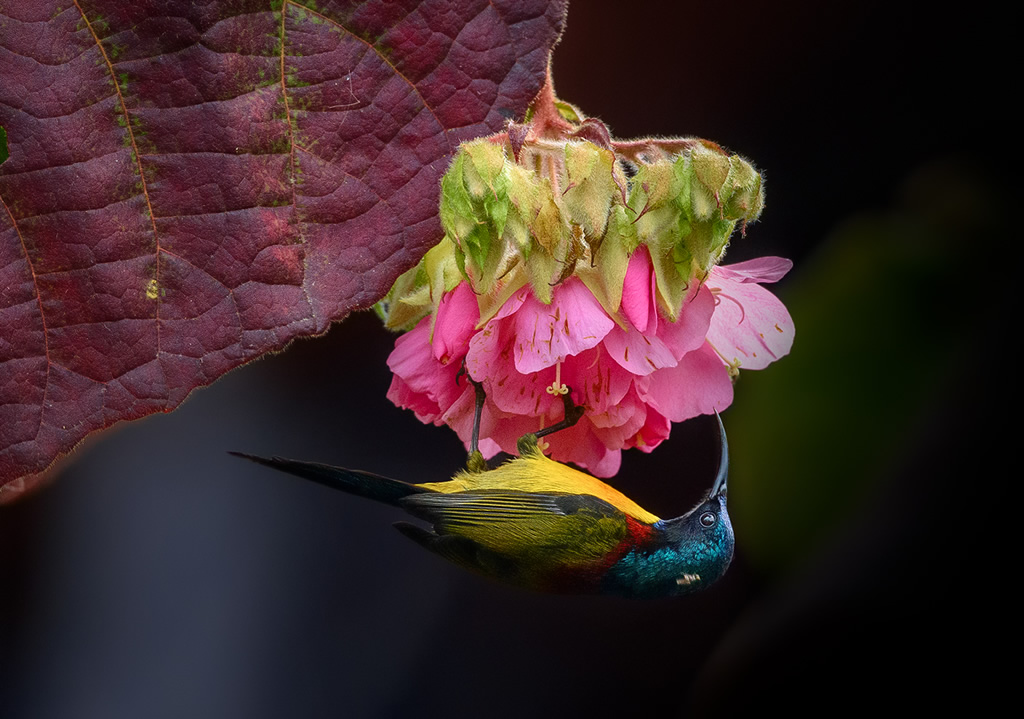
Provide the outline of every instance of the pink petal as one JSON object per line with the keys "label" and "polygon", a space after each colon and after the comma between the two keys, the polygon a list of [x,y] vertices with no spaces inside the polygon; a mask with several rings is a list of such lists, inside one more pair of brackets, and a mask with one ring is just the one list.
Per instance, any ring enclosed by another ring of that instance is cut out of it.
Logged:
{"label": "pink petal", "polygon": [[480,382],[490,379],[497,381],[504,377],[513,366],[511,359],[511,336],[505,337],[515,328],[509,323],[496,319],[492,319],[471,337],[465,360],[467,370],[473,379]]}
{"label": "pink petal", "polygon": [[429,317],[425,317],[411,330],[400,335],[396,338],[395,347],[387,360],[388,367],[395,373],[405,375],[418,370],[421,365],[429,362],[431,356],[429,339],[430,335],[429,325],[430,321]]}
{"label": "pink petal", "polygon": [[673,323],[661,320],[658,325],[658,335],[670,349],[677,359],[703,345],[715,310],[715,299],[708,286],[702,286],[689,298],[684,302],[677,322]]}
{"label": "pink petal", "polygon": [[489,380],[495,383],[502,381],[513,369],[511,359],[511,343],[514,338],[515,324],[506,318],[517,313],[531,294],[528,288],[514,294],[486,324],[481,330],[475,332],[469,339],[465,362],[467,370],[472,378],[480,383]]}
{"label": "pink petal", "polygon": [[585,406],[588,412],[601,413],[620,402],[632,386],[634,375],[610,358],[601,344],[597,347],[566,359],[561,368],[561,381],[572,389],[572,397],[576,403]]}
{"label": "pink petal", "polygon": [[[635,375],[644,376],[658,369],[675,366],[677,357],[658,336],[648,336],[631,326],[626,330],[616,325],[604,338],[603,345],[609,355],[622,367]],[[668,324],[662,321],[662,325]]]}
{"label": "pink petal", "polygon": [[591,424],[585,418],[576,425],[543,438],[550,444],[550,457],[561,462],[571,462],[586,469],[595,476],[605,478],[613,476],[617,473],[621,464],[621,451],[607,447],[594,432]]}
{"label": "pink petal", "polygon": [[[440,420],[456,431],[457,435],[468,445],[471,437],[475,413],[475,393],[471,384],[463,379],[463,387],[461,392],[445,410]],[[482,431],[485,423],[481,421]]]}
{"label": "pink petal", "polygon": [[589,459],[585,462],[581,460],[574,463],[586,469],[595,476],[601,478],[609,478],[615,476],[618,472],[621,466],[621,450],[612,450],[605,447],[602,455],[596,459]]}
{"label": "pink petal", "polygon": [[795,329],[791,316],[781,301],[770,292],[759,285],[713,277],[708,284],[718,283],[717,304],[707,336],[709,340],[727,362],[738,361],[741,369],[762,369],[775,360],[789,353],[794,339]]}
{"label": "pink petal", "polygon": [[514,320],[503,317],[498,317],[488,322],[486,326],[471,338],[466,359],[467,370],[473,379],[482,383],[489,399],[503,413],[537,416],[548,412],[554,398],[545,389],[554,382],[555,372],[553,367],[529,374],[519,373],[512,359],[515,327]]}
{"label": "pink petal", "polygon": [[640,400],[634,389],[619,407],[602,415],[589,415],[594,428],[594,433],[606,446],[612,449],[638,447],[648,453],[669,436],[670,424],[668,420]]}
{"label": "pink petal", "polygon": [[610,407],[604,412],[587,414],[586,416],[596,428],[603,430],[613,430],[622,437],[618,442],[606,442],[609,446],[620,447],[624,445],[626,440],[638,431],[644,424],[646,420],[646,406],[639,398],[635,390],[632,387],[622,401]]}
{"label": "pink petal", "polygon": [[500,320],[515,313],[520,309],[527,299],[532,297],[532,292],[528,286],[520,290],[507,300],[493,317],[490,321]]}
{"label": "pink petal", "polygon": [[646,422],[632,439],[629,446],[634,447],[648,454],[669,437],[671,426],[670,420],[648,406]]}
{"label": "pink petal", "polygon": [[520,373],[527,374],[553,365],[557,362],[595,346],[607,335],[614,325],[594,296],[578,278],[573,277],[555,288],[551,305],[545,306],[531,295],[515,315],[515,338],[514,353],[516,366]]}
{"label": "pink petal", "polygon": [[462,360],[466,353],[470,338],[475,331],[475,326],[479,319],[478,303],[474,294],[467,283],[461,283],[443,297],[436,315],[433,331],[432,344],[434,357],[443,364]]}
{"label": "pink petal", "polygon": [[[479,440],[478,448],[482,455],[488,460],[500,452],[504,451],[501,446],[491,439],[486,437],[481,437]],[[465,440],[464,444],[469,451],[469,440]]]}
{"label": "pink petal", "polygon": [[648,332],[648,324],[652,308],[652,280],[653,272],[649,255],[646,247],[640,245],[630,258],[624,280],[621,307],[622,311],[631,324],[641,332]]}
{"label": "pink petal", "polygon": [[435,359],[429,341],[429,317],[423,319],[415,328],[397,338],[394,349],[386,361],[395,376],[387,396],[398,406],[413,409],[421,421],[438,423],[438,413],[444,413],[463,390],[455,380],[460,367],[458,363],[444,365]]}
{"label": "pink petal", "polygon": [[[540,418],[522,415],[514,415],[503,413],[489,406],[489,401],[485,406],[481,432],[481,452],[487,457],[494,456],[484,449],[484,442],[485,438],[500,450],[510,454],[517,454],[517,441],[525,434],[536,431],[541,428]],[[489,416],[493,419],[488,423]]]}
{"label": "pink petal", "polygon": [[555,371],[552,367],[527,375],[521,375],[510,361],[501,370],[484,381],[484,387],[488,396],[502,412],[533,416],[540,416],[562,407],[562,401],[545,390],[554,383]]}
{"label": "pink petal", "polygon": [[[509,317],[517,313],[531,295],[529,289],[523,289],[508,300],[485,326],[471,336],[465,360],[467,370],[471,377],[478,382],[486,383],[489,395],[499,392],[511,393],[520,389],[523,376],[515,367],[512,357],[512,346],[515,339],[516,323]],[[509,394],[505,394],[499,404],[502,410],[510,412],[525,411],[525,406]]]}
{"label": "pink petal", "polygon": [[792,261],[785,258],[770,256],[724,266],[712,267],[710,284],[715,285],[714,278],[722,278],[736,282],[750,282],[759,283],[778,282],[793,266]]}
{"label": "pink petal", "polygon": [[437,382],[437,370],[443,366],[434,359],[429,342],[429,318],[424,318],[415,328],[399,336],[396,340],[394,349],[388,358],[387,363],[392,372],[403,379],[414,392],[425,392],[433,388]]}
{"label": "pink petal", "polygon": [[412,410],[420,421],[426,424],[431,423],[437,425],[442,424],[441,417],[443,413],[438,404],[425,394],[413,391],[401,377],[394,375],[386,397],[398,407]]}
{"label": "pink petal", "polygon": [[652,407],[673,422],[680,422],[700,414],[710,414],[715,410],[722,411],[732,403],[733,389],[727,368],[711,347],[706,344],[700,348],[683,356],[676,367],[663,369],[649,375],[638,388],[639,396]]}
{"label": "pink petal", "polygon": [[[515,454],[517,440],[524,434],[539,428],[539,419],[517,415],[509,415],[496,409],[488,397],[482,411],[480,428],[479,449],[486,459],[502,451]],[[450,426],[457,434],[468,451],[470,447],[475,411],[475,392],[470,385],[443,416],[442,421]]]}
{"label": "pink petal", "polygon": [[[471,438],[475,416],[475,391],[467,381],[466,386],[455,402],[449,406],[443,416],[442,421],[453,429],[468,449]],[[481,438],[487,437],[493,430],[495,423],[494,413],[486,402],[481,417]],[[482,446],[481,451],[488,457]]]}

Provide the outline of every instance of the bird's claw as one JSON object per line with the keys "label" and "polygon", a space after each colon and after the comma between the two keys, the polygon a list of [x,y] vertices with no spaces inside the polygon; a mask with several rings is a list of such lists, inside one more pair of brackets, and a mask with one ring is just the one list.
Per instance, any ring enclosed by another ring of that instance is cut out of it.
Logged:
{"label": "bird's claw", "polygon": [[567,391],[561,395],[564,407],[564,417],[561,421],[533,433],[526,434],[517,441],[517,450],[520,455],[538,449],[538,439],[574,425],[581,419],[585,411],[584,407],[580,405],[575,405],[571,398],[571,392]]}

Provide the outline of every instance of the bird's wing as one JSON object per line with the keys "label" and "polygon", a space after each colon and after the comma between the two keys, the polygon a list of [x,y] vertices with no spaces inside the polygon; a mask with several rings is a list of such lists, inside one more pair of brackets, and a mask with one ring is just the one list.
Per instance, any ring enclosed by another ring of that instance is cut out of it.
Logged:
{"label": "bird's wing", "polygon": [[482,490],[449,494],[427,493],[407,496],[399,503],[413,515],[432,523],[437,534],[464,537],[487,549],[505,556],[542,565],[581,566],[601,561],[617,549],[629,532],[625,513],[603,500],[593,496],[562,493],[543,494],[510,490]]}
{"label": "bird's wing", "polygon": [[489,471],[483,472],[464,471],[456,474],[451,481],[416,485],[422,488],[446,494],[495,490],[513,490],[539,494],[560,494],[587,495],[598,498],[645,524],[655,524],[660,518],[649,512],[612,487],[592,476],[550,459],[537,450],[511,460]]}

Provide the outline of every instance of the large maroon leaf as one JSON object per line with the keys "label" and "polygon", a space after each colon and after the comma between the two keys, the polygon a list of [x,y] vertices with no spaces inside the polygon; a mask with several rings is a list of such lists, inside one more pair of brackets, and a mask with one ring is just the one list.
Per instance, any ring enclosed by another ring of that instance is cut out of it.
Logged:
{"label": "large maroon leaf", "polygon": [[116,422],[174,408],[195,388],[300,335],[319,333],[354,309],[371,305],[438,237],[438,181],[459,141],[500,129],[508,118],[521,116],[542,83],[550,50],[562,27],[566,0],[425,0],[297,3],[266,0],[0,0],[0,123],[7,131],[11,155],[0,171],[0,485],[45,468],[89,433]]}

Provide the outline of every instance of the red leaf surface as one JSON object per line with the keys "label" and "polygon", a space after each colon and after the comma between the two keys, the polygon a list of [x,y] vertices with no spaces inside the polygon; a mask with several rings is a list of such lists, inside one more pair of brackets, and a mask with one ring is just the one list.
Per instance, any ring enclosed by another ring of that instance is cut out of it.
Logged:
{"label": "red leaf surface", "polygon": [[195,388],[264,353],[280,349],[297,336],[319,333],[354,309],[369,306],[441,236],[437,212],[439,180],[458,142],[499,130],[509,118],[519,118],[539,89],[565,14],[565,0],[425,0],[301,3],[266,0],[0,0],[0,123],[7,131],[11,157],[0,166],[0,485],[44,469],[89,433],[121,420],[173,409]]}

